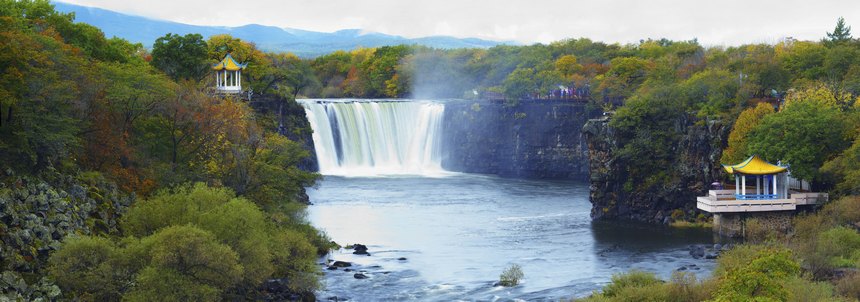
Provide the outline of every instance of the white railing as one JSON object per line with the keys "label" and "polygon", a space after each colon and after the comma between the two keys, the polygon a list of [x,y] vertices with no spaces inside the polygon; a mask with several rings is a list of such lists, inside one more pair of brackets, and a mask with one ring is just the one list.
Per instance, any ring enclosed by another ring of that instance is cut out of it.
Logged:
{"label": "white railing", "polygon": [[788,199],[754,200],[713,200],[707,197],[699,197],[697,201],[697,208],[712,213],[745,212],[783,211],[796,209],[796,204],[794,200]]}

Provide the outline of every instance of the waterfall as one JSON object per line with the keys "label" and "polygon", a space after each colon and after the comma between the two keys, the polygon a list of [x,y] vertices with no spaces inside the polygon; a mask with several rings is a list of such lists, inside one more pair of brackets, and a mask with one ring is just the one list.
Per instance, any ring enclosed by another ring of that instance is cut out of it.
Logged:
{"label": "waterfall", "polygon": [[441,131],[444,105],[439,103],[412,101],[320,100],[300,100],[314,132],[312,136],[321,173],[325,175],[358,176],[393,175],[433,175],[445,172],[441,167]]}

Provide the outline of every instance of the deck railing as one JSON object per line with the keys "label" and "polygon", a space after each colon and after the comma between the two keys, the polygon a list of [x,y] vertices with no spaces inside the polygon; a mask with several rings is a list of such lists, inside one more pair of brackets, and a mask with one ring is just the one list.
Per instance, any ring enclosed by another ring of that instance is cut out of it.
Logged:
{"label": "deck railing", "polygon": [[735,194],[735,198],[738,200],[764,200],[777,199],[777,194]]}

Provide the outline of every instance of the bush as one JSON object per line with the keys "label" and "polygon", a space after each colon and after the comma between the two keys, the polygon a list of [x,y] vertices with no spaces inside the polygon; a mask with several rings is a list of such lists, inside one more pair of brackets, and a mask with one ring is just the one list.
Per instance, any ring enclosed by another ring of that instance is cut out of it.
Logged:
{"label": "bush", "polygon": [[67,239],[60,249],[51,256],[48,269],[49,275],[63,291],[67,293],[67,298],[76,297],[85,300],[101,301],[108,300],[118,300],[121,296],[121,288],[131,281],[131,276],[122,274],[124,270],[111,264],[111,260],[116,258],[118,252],[115,244],[108,239],[97,237],[79,237]]}
{"label": "bush", "polygon": [[744,239],[751,243],[762,243],[770,241],[775,241],[781,237],[785,230],[776,230],[769,227],[756,218],[750,218],[745,220],[744,225]]}
{"label": "bush", "polygon": [[842,301],[842,299],[836,298],[834,295],[833,285],[825,282],[813,282],[800,277],[796,277],[789,280],[786,284],[786,286],[790,291],[786,301],[795,302],[815,301],[817,302],[838,301]]}
{"label": "bush", "polygon": [[856,299],[860,299],[860,273],[854,273],[845,276],[842,278],[836,281],[836,291],[842,296],[847,298]]}
{"label": "bush", "polygon": [[137,276],[137,283],[127,298],[133,301],[185,301],[192,300],[215,301],[222,290],[235,286],[242,280],[243,268],[239,261],[239,256],[229,246],[219,243],[211,233],[192,226],[170,226],[153,235],[141,240],[140,244],[148,264]]}
{"label": "bush", "polygon": [[856,261],[860,259],[856,259],[856,253],[860,247],[860,235],[854,230],[840,226],[826,231],[820,234],[818,238],[818,248],[817,252],[829,259],[829,264],[834,267],[852,267],[856,266]]}
{"label": "bush", "polygon": [[679,272],[675,271],[672,275],[671,279],[667,286],[668,295],[671,301],[685,302],[704,301],[710,299],[712,296],[717,284],[714,279],[705,280],[704,282],[698,282],[695,274],[688,272]]}
{"label": "bush", "polygon": [[499,285],[509,287],[515,286],[519,284],[524,275],[521,268],[518,264],[514,264],[504,270],[500,277]]}
{"label": "bush", "polygon": [[750,248],[744,247],[738,247],[724,254],[718,262],[718,278],[720,278],[720,284],[715,295],[715,301],[785,301],[786,297],[790,296],[791,290],[786,282],[800,275],[800,266],[791,256],[791,252],[783,248],[755,247]]}
{"label": "bush", "polygon": [[610,284],[603,288],[603,295],[609,297],[614,297],[627,290],[630,288],[645,287],[657,284],[661,284],[664,282],[659,279],[652,273],[637,271],[632,271],[626,274],[614,275]]}

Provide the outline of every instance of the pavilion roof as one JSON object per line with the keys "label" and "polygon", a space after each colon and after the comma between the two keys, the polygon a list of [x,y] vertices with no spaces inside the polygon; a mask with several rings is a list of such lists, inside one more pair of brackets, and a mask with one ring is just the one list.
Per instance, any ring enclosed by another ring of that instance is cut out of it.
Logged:
{"label": "pavilion roof", "polygon": [[735,173],[751,175],[767,175],[780,173],[786,171],[787,167],[780,166],[769,163],[762,159],[757,155],[753,155],[741,163],[734,165],[723,165],[723,168],[730,174],[735,174]]}
{"label": "pavilion roof", "polygon": [[244,69],[247,67],[247,63],[245,64],[240,64],[228,53],[221,62],[218,63],[213,66],[213,69],[218,71],[222,70],[235,71]]}

